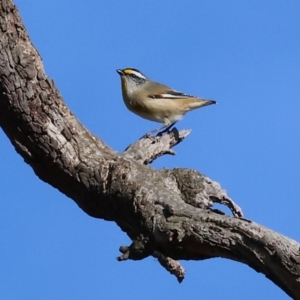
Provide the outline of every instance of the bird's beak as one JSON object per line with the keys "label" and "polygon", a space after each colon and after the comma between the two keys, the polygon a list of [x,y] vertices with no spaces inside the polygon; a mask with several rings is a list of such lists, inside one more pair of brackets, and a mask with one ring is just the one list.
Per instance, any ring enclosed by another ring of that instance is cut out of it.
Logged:
{"label": "bird's beak", "polygon": [[124,74],[123,70],[119,69],[116,70],[117,72],[120,76],[124,75]]}

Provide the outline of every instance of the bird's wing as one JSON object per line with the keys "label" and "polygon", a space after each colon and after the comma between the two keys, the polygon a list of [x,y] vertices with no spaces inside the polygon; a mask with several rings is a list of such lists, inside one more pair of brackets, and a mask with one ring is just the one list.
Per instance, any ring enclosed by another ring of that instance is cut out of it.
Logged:
{"label": "bird's wing", "polygon": [[184,93],[175,90],[169,89],[171,90],[164,90],[164,92],[152,95],[148,95],[149,98],[156,99],[176,99],[193,98],[197,98],[194,96],[188,95]]}

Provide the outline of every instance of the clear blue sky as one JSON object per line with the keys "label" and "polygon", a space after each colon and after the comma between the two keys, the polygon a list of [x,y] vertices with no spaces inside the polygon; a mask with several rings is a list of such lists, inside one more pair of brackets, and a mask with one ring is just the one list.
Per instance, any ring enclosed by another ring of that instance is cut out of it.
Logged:
{"label": "clear blue sky", "polygon": [[[177,156],[159,158],[152,167],[184,167],[196,169],[219,182],[243,209],[245,217],[299,241],[300,181],[300,1],[169,1],[90,1],[56,1],[15,0],[33,42],[42,56],[47,74],[55,81],[67,104],[85,126],[119,152],[158,124],[140,118],[127,111],[122,101],[117,68],[133,67],[141,70],[152,79],[162,82],[184,92],[216,100],[219,104],[192,112],[176,125],[178,129],[193,129],[192,134],[175,149]],[[187,271],[185,280],[181,285],[152,258],[137,262],[116,262],[119,246],[130,244],[129,238],[113,223],[91,218],[79,209],[73,201],[37,178],[31,169],[15,151],[6,136],[0,131],[1,156],[0,191],[0,299],[242,299],[289,299],[282,291],[262,275],[244,265],[224,259],[214,259],[201,262],[181,262]]]}

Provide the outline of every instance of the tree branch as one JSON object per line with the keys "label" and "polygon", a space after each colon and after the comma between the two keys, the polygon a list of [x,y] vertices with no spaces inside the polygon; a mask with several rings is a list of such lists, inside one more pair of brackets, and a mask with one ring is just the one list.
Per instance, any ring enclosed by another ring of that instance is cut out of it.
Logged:
{"label": "tree branch", "polygon": [[[173,153],[171,148],[183,140],[190,132],[184,131],[177,134],[175,130],[166,135],[150,139],[146,138],[127,148],[123,154],[119,154],[90,133],[76,118],[66,106],[52,80],[45,74],[40,56],[31,43],[16,8],[10,0],[2,0],[0,6],[0,125],[17,151],[32,168],[40,179],[50,184],[75,201],[81,209],[91,216],[113,221],[131,238],[133,244],[119,248],[122,253],[118,260],[130,259],[139,260],[149,256],[156,257],[162,266],[182,282],[185,271],[176,260],[201,260],[216,257],[227,258],[244,263],[264,274],[294,299],[299,299],[300,291],[300,258],[299,243],[257,224],[241,218],[243,212],[228,196],[219,184],[196,171],[183,169],[165,170],[155,170],[147,165],[159,156]],[[230,208],[235,217],[226,216],[217,210],[212,210],[212,205],[216,202],[223,203]]]}
{"label": "tree branch", "polygon": [[127,157],[135,160],[146,165],[151,163],[157,158],[166,154],[175,155],[175,152],[170,148],[172,148],[181,142],[190,134],[191,130],[183,130],[179,132],[176,128],[173,128],[172,131],[167,134],[162,135],[158,135],[155,137],[147,136],[143,137],[135,143],[128,146],[125,150],[123,154]]}

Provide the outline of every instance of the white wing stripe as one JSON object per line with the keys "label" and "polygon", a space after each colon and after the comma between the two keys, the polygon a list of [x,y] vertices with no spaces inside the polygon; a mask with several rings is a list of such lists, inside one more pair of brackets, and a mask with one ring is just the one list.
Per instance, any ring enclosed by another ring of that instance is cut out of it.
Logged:
{"label": "white wing stripe", "polygon": [[178,99],[191,97],[191,96],[184,94],[179,95],[169,94],[161,94],[159,95],[163,98],[171,98]]}

